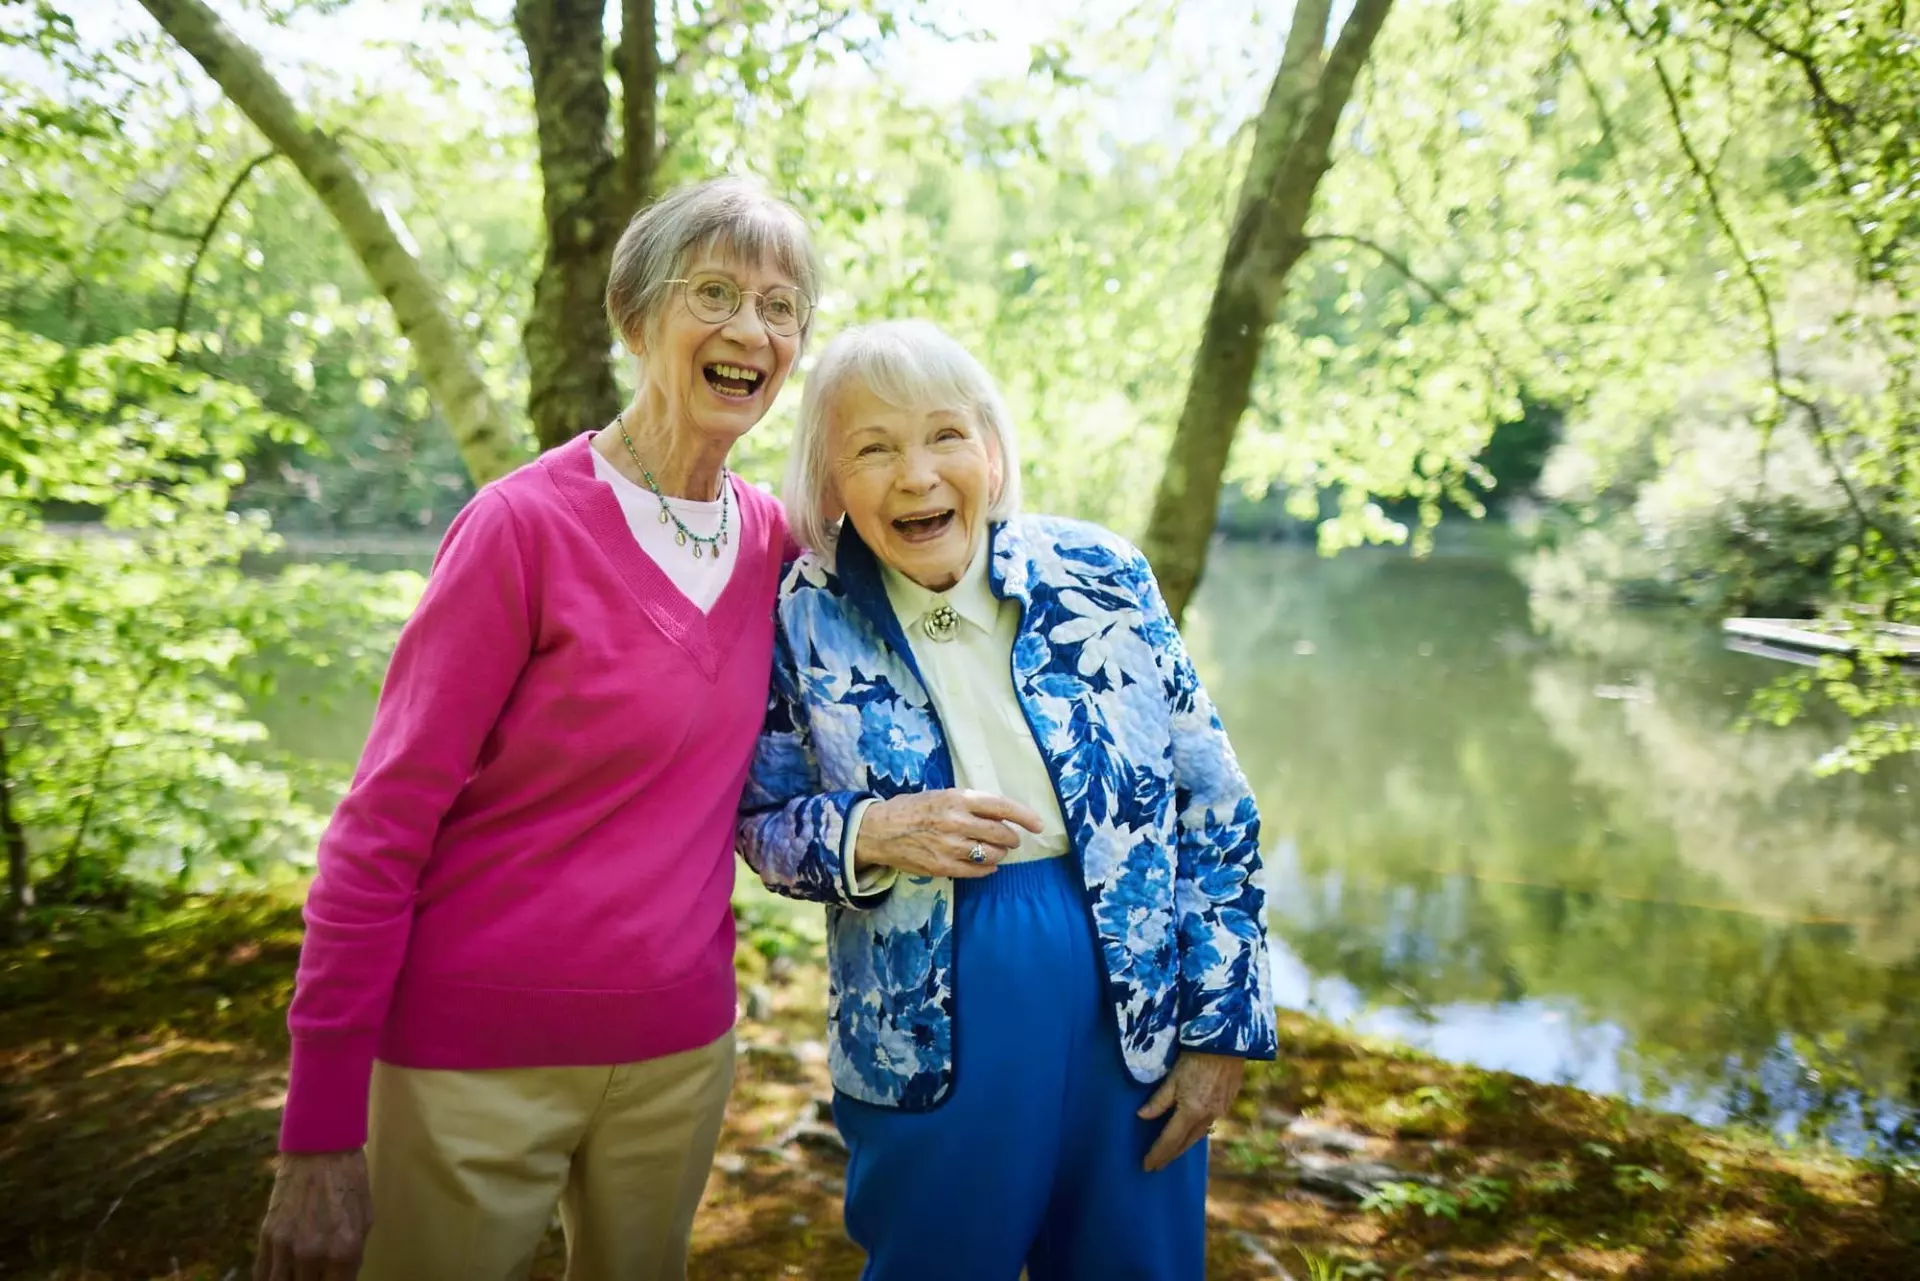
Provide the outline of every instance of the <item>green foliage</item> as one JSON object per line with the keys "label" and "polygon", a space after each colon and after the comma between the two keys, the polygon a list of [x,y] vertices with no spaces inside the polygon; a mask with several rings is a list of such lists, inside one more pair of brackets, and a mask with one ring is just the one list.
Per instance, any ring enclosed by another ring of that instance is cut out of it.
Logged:
{"label": "green foliage", "polygon": [[[202,130],[196,113],[141,111],[177,90],[149,37],[123,36],[106,49],[87,48],[55,8],[37,6],[32,27],[8,26],[9,42],[32,47],[50,74],[0,79],[0,161],[10,176],[0,200],[0,387],[0,575],[10,607],[0,621],[0,710],[14,818],[22,824],[41,891],[72,899],[113,893],[122,877],[202,881],[309,855],[315,827],[338,785],[337,773],[270,745],[246,708],[273,680],[262,655],[366,678],[407,598],[407,586],[369,585],[317,564],[265,575],[247,570],[278,547],[264,516],[238,501],[250,463],[314,439],[295,419],[272,412],[275,362],[251,354],[291,307],[268,283],[263,252],[234,229],[252,229],[248,190],[222,205],[224,223],[199,225],[229,179],[218,138],[236,152],[243,144],[228,119]],[[207,170],[183,172],[179,151],[196,151]],[[118,123],[137,113],[151,125],[135,133]]]}
{"label": "green foliage", "polygon": [[1387,1276],[1386,1271],[1370,1261],[1356,1261],[1330,1255],[1322,1255],[1303,1249],[1296,1249],[1309,1281],[1360,1281]]}
{"label": "green foliage", "polygon": [[1461,1186],[1463,1208],[1469,1213],[1475,1213],[1490,1217],[1497,1217],[1506,1207],[1511,1195],[1511,1184],[1506,1180],[1488,1176],[1474,1175],[1465,1179]]}
{"label": "green foliage", "polygon": [[1613,1183],[1615,1188],[1626,1196],[1633,1197],[1664,1192],[1670,1187],[1670,1181],[1658,1171],[1644,1166],[1623,1163],[1613,1166]]}
{"label": "green foliage", "polygon": [[1564,1160],[1556,1160],[1539,1164],[1528,1173],[1523,1186],[1530,1193],[1548,1197],[1564,1195],[1574,1190],[1577,1185],[1577,1176],[1570,1163]]}
{"label": "green foliage", "polygon": [[768,962],[784,959],[791,962],[818,963],[823,957],[822,941],[812,918],[785,902],[768,895],[749,892],[735,895],[734,912],[738,934],[744,947]]}
{"label": "green foliage", "polygon": [[1345,1271],[1338,1261],[1326,1256],[1314,1254],[1304,1250],[1298,1251],[1310,1281],[1338,1281],[1345,1276]]}
{"label": "green foliage", "polygon": [[1438,1218],[1457,1223],[1465,1214],[1496,1219],[1504,1210],[1511,1196],[1511,1184],[1503,1179],[1477,1175],[1465,1178],[1454,1191],[1436,1184],[1414,1181],[1383,1182],[1361,1202],[1361,1211],[1391,1218],[1410,1215],[1416,1211],[1430,1219]]}
{"label": "green foliage", "polygon": [[1443,1218],[1452,1222],[1459,1222],[1463,1209],[1463,1203],[1460,1197],[1442,1187],[1414,1181],[1393,1181],[1380,1184],[1362,1200],[1360,1209],[1364,1212],[1394,1219],[1417,1211],[1429,1218]]}
{"label": "green foliage", "polygon": [[[1624,595],[1668,594],[1721,613],[1823,614],[1838,627],[1866,618],[1909,623],[1920,606],[1920,386],[1920,255],[1920,49],[1906,30],[1904,5],[1643,4],[1617,0],[1603,11],[1596,32],[1628,57],[1628,94],[1603,71],[1583,78],[1594,105],[1608,104],[1598,161],[1638,195],[1636,213],[1694,252],[1693,263],[1664,262],[1662,275],[1699,299],[1672,318],[1697,318],[1698,336],[1671,331],[1660,314],[1641,315],[1653,360],[1583,407],[1548,469],[1546,489],[1577,515],[1572,529],[1557,532],[1535,580],[1551,589],[1612,588]],[[1824,688],[1858,723],[1829,765],[1857,770],[1916,747],[1916,683],[1872,655],[1855,671],[1825,673]],[[1789,676],[1759,710],[1776,721],[1799,713],[1802,680]]]}
{"label": "green foliage", "polygon": [[[144,332],[99,345],[67,347],[0,324],[0,591],[10,604],[0,622],[0,732],[5,734],[14,816],[28,832],[35,871],[64,898],[109,892],[123,874],[184,882],[260,870],[272,859],[304,860],[335,780],[307,761],[267,745],[244,701],[265,679],[249,662],[269,651],[365,675],[410,602],[407,583],[372,584],[338,569],[300,565],[272,575],[244,572],[242,560],[277,547],[264,517],[231,511],[228,500],[245,473],[241,460],[264,434],[293,435],[298,428],[263,412],[252,393],[167,359],[166,339]],[[92,515],[86,526],[47,524],[50,508]]]}

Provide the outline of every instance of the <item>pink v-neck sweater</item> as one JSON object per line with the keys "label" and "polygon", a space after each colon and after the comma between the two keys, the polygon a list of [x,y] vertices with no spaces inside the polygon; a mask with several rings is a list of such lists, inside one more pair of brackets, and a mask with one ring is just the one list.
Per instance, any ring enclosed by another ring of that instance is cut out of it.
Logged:
{"label": "pink v-neck sweater", "polygon": [[418,609],[400,635],[355,780],[327,827],[305,911],[307,928],[290,1015],[293,1063],[280,1143],[288,1151],[348,1150],[365,1142],[371,1063],[459,1069],[612,1064],[667,1055],[709,1043],[733,1025],[732,841],[737,805],[766,704],[772,644],[772,602],[787,535],[779,504],[750,485],[733,482],[740,555],[728,587],[703,615],[637,545],[612,492],[594,477],[585,434],[482,490],[449,528]]}

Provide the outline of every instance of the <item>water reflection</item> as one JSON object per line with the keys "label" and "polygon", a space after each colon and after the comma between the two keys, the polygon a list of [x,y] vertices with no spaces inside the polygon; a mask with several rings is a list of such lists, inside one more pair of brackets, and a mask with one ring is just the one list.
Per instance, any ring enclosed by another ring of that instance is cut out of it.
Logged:
{"label": "water reflection", "polygon": [[1913,1121],[1920,1099],[1920,779],[1909,762],[1865,779],[1814,780],[1806,767],[1834,740],[1833,724],[1737,731],[1748,693],[1782,669],[1762,659],[1725,652],[1714,628],[1677,615],[1534,608],[1498,553],[1459,553],[1417,563],[1392,553],[1351,554],[1329,562],[1294,548],[1228,547],[1219,553],[1186,631],[1265,808],[1281,999],[1461,1059],[1640,1099],[1714,1121],[1739,1117],[1780,1131],[1821,1131],[1848,1146],[1920,1147]]}

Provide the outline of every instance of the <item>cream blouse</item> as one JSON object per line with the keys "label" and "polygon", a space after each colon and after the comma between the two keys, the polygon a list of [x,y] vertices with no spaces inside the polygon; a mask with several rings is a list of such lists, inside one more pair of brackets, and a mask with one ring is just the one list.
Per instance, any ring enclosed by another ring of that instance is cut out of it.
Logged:
{"label": "cream blouse", "polygon": [[[1030,861],[1066,854],[1069,842],[1052,781],[1012,685],[1012,652],[1020,620],[1019,604],[994,597],[988,575],[988,540],[984,537],[962,578],[944,593],[931,592],[891,568],[882,566],[887,596],[924,677],[949,748],[957,787],[1000,795],[1026,805],[1042,817],[1043,831],[1037,835],[1017,827],[1021,844],[1002,861]],[[935,640],[924,630],[923,619],[944,602],[959,616],[951,640]],[[862,868],[850,889],[871,894],[891,884],[895,868]],[[868,800],[850,814],[843,848],[849,853],[843,864],[852,876],[852,854]]]}

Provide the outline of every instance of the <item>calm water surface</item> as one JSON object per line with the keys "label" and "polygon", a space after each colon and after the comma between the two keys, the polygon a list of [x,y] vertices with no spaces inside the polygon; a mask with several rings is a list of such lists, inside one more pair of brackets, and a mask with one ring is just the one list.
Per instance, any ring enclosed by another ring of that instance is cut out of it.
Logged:
{"label": "calm water surface", "polygon": [[1789,1134],[1823,1133],[1848,1147],[1920,1147],[1920,772],[1908,764],[1861,779],[1814,779],[1808,768],[1840,733],[1834,719],[1741,732],[1737,724],[1751,692],[1790,669],[1770,660],[1725,651],[1716,627],[1682,615],[1532,604],[1503,554],[1443,554],[1419,563],[1385,550],[1321,559],[1308,549],[1232,546],[1218,552],[1185,631],[1263,806],[1279,1001],[1460,1060],[1632,1098],[1716,1122],[1736,1118]]}
{"label": "calm water surface", "polygon": [[[1184,630],[1263,807],[1279,1001],[1448,1057],[1632,1098],[1715,1122],[1738,1118],[1789,1135],[1822,1133],[1848,1147],[1920,1148],[1920,769],[1890,766],[1867,779],[1814,779],[1808,767],[1840,732],[1832,719],[1741,733],[1736,724],[1752,691],[1788,669],[1722,648],[1716,627],[1681,615],[1531,604],[1502,551],[1440,554],[1422,562],[1385,550],[1322,559],[1305,548],[1237,545],[1218,549]],[[296,682],[264,713],[278,740],[324,758],[352,760],[364,734],[371,701],[303,702]],[[372,565],[425,567],[422,553]]]}

